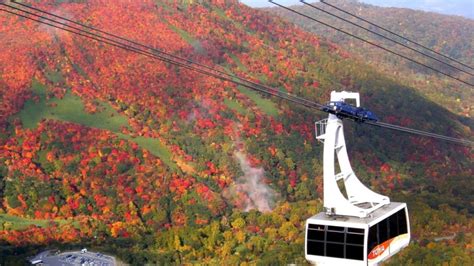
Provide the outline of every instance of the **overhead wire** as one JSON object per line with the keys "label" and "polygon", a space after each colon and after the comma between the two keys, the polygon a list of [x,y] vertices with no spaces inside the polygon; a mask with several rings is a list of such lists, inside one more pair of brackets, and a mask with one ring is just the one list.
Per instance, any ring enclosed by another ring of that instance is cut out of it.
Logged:
{"label": "overhead wire", "polygon": [[219,72],[222,74],[228,74],[224,72],[219,70],[218,70],[197,62],[178,56],[150,46],[145,45],[129,39],[101,30],[67,18],[63,17],[57,15],[25,4],[12,0],[12,2],[22,6],[54,17],[63,20],[77,25],[103,34],[122,40],[149,50],[172,57],[176,59],[180,60],[197,65],[201,67],[207,68],[207,69]]}
{"label": "overhead wire", "polygon": [[354,38],[378,48],[390,53],[398,56],[418,65],[422,66],[433,71],[460,82],[467,85],[474,87],[474,84],[456,77],[445,72],[437,69],[426,64],[422,63],[407,56],[392,50],[380,45],[344,30],[314,18],[310,16],[298,11],[280,4],[273,1],[274,0],[269,0],[269,2],[284,9],[299,15],[308,19],[326,26],[335,30],[341,32]]}
{"label": "overhead wire", "polygon": [[425,49],[442,57],[457,63],[463,66],[472,70],[474,70],[474,67],[448,56],[442,53],[436,51],[426,46],[408,38],[402,35],[388,29],[372,22],[360,16],[358,16],[339,7],[335,5],[329,3],[328,1],[324,0],[320,0],[321,3],[333,8],[348,15],[358,19],[371,25],[382,30],[400,38],[408,42]]}
{"label": "overhead wire", "polygon": [[323,9],[316,6],[303,0],[300,0],[302,3],[314,9],[329,15],[345,22],[362,29],[373,34],[382,38],[390,41],[403,47],[415,52],[438,62],[444,65],[474,77],[474,74],[473,74],[462,69],[458,67],[452,65],[433,56],[413,48],[399,41],[395,40],[368,28],[360,25],[342,17]]}
{"label": "overhead wire", "polygon": [[[46,11],[12,0],[12,2],[22,6],[29,9],[46,14],[77,25],[112,37],[117,39],[122,40],[149,50],[159,54],[179,60],[184,62],[190,64],[205,68],[211,71],[216,72],[221,75],[246,82],[256,86],[262,87],[268,90],[282,94],[291,95],[291,97],[295,97],[303,101],[307,101],[306,99],[298,97],[282,91],[253,81],[248,79],[243,78],[234,74],[230,74],[228,73],[186,58],[181,57],[150,46],[145,45],[141,43],[104,31],[91,26],[86,25],[82,23],[68,19]],[[64,23],[56,22],[61,25],[77,29],[71,26]],[[8,5],[6,5],[17,10],[22,10]],[[314,102],[311,103],[307,102],[312,106]],[[93,34],[94,36],[98,36],[97,34]],[[318,106],[323,107],[323,104]],[[107,41],[111,39],[106,38]],[[29,12],[27,13],[35,15]]]}
{"label": "overhead wire", "polygon": [[[257,88],[252,88],[252,89],[282,98],[298,104],[301,104],[307,107],[316,108],[323,106],[323,105],[309,101],[303,98],[293,97],[289,97],[292,95],[279,95],[273,91],[267,91]],[[118,47],[121,48],[142,54],[143,53],[131,48],[130,46],[123,46],[119,45]],[[200,70],[194,69],[203,74],[211,74],[211,76],[222,79],[223,78],[210,73],[203,72]],[[158,57],[159,60],[164,60],[169,63],[176,64],[176,62],[171,62],[167,59]],[[238,85],[241,85],[249,88],[248,84],[244,84],[237,82]],[[106,43],[112,45],[117,46],[117,44],[106,41]],[[176,65],[181,66],[188,68],[190,66],[179,64]],[[72,33],[78,33],[59,27],[61,29],[69,31]],[[236,83],[235,81],[227,79],[223,79],[229,81]],[[86,37],[91,37],[89,36],[85,36],[82,34],[79,35]],[[48,23],[47,25],[57,27]],[[41,21],[36,20],[32,20],[42,23]],[[143,55],[151,55],[146,53]],[[99,41],[96,38],[91,38]],[[37,17],[39,15],[33,14]],[[27,18],[29,17],[21,16]],[[8,11],[6,12],[13,13]],[[31,14],[33,13],[27,12]],[[55,22],[58,23],[60,22]]]}
{"label": "overhead wire", "polygon": [[[2,11],[62,30],[87,38],[116,47],[132,52],[148,57],[159,60],[209,76],[236,84],[247,88],[253,90],[273,96],[313,109],[323,112],[320,108],[326,106],[295,95],[290,94],[274,88],[268,87],[240,77],[222,72],[213,72],[214,68],[207,66],[205,70],[192,65],[195,63],[189,59],[187,63],[179,62],[174,59],[161,55],[155,53],[148,52],[132,46],[103,36],[99,34],[95,34],[69,25],[65,23],[36,14],[4,3],[0,3],[2,5],[22,12],[29,15],[21,14],[10,10],[0,9]],[[453,138],[432,133],[379,122],[374,122],[366,121],[367,124],[394,130],[415,134],[422,136],[435,138],[468,146],[474,146],[474,142],[466,140]],[[53,24],[40,20],[43,19],[59,25]],[[27,15],[35,16],[40,19],[31,18]],[[359,118],[349,116],[353,121]],[[41,12],[39,8],[35,11]],[[149,46],[141,45],[144,48]],[[59,18],[62,17],[55,15]],[[63,26],[68,28],[60,27]]]}
{"label": "overhead wire", "polygon": [[[28,11],[19,9],[15,7],[0,3],[0,4],[37,17],[74,29],[74,30],[64,28],[36,19],[7,10],[1,9],[0,10],[15,15],[31,20],[78,35],[114,46],[120,48],[146,56],[150,57],[192,70],[199,72],[199,73],[214,77],[222,80],[227,81],[267,94],[283,98],[292,102],[304,105],[304,106],[313,108],[317,107],[319,108],[325,106],[322,105],[277,89],[262,85],[249,80],[247,80],[237,76],[218,71],[221,75],[208,71],[211,70],[216,70],[209,67],[209,70],[202,70],[191,65],[180,62],[173,61],[173,60],[156,54],[144,51],[139,49],[96,34],[85,31],[61,22],[55,21],[43,16],[32,13]],[[256,87],[250,86],[246,83],[259,85]],[[194,62],[189,60],[190,63],[194,64]],[[237,82],[235,79],[241,80]]]}
{"label": "overhead wire", "polygon": [[398,131],[427,137],[434,138],[451,142],[456,143],[467,146],[474,146],[474,142],[472,141],[445,136],[437,134],[419,130],[414,129],[395,125],[382,122],[378,121],[378,122],[367,121],[363,123],[369,124],[373,126],[380,127],[384,128]]}

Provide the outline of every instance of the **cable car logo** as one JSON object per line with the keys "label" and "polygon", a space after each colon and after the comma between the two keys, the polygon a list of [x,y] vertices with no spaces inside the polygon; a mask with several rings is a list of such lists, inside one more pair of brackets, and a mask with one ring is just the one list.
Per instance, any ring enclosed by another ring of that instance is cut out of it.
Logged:
{"label": "cable car logo", "polygon": [[394,239],[390,239],[381,244],[377,246],[369,253],[368,258],[370,260],[376,259],[378,257],[384,253],[388,248],[393,240]]}
{"label": "cable car logo", "polygon": [[400,248],[403,243],[409,241],[409,235],[407,234],[403,234],[388,240],[372,249],[373,250],[369,253],[368,258],[369,260],[373,260],[377,258],[383,254],[391,245],[394,249]]}

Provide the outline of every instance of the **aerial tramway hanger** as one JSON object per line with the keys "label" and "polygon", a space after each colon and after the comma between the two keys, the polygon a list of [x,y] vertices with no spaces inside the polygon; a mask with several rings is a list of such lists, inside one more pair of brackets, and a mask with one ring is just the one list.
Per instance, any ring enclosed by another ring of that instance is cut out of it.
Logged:
{"label": "aerial tramway hanger", "polygon": [[[360,107],[360,98],[358,93],[350,92],[332,92],[330,102],[325,105],[276,89],[252,81],[157,49],[57,15],[11,0],[16,6],[0,2],[3,7],[0,11],[37,22],[128,51],[165,62],[226,81],[312,109],[329,113],[329,118],[316,123],[316,138],[324,144],[324,211],[306,220],[305,257],[310,262],[320,264],[340,265],[350,263],[354,265],[374,265],[390,257],[409,244],[410,232],[407,207],[405,203],[390,202],[389,198],[372,191],[361,183],[352,169],[347,152],[342,119],[346,119],[369,125],[446,141],[472,147],[474,143],[468,140],[455,138],[381,122],[372,112]],[[346,196],[340,191],[337,182],[343,180]],[[347,99],[356,101],[356,107],[346,103]],[[341,173],[335,173],[336,164],[335,159],[337,159]]]}
{"label": "aerial tramway hanger", "polygon": [[[324,174],[323,182],[324,190],[323,199],[325,211],[310,218],[306,221],[305,249],[305,258],[314,264],[341,265],[349,263],[353,265],[375,265],[389,258],[408,245],[410,240],[410,231],[407,207],[405,203],[390,202],[389,198],[374,192],[361,183],[352,169],[348,155],[344,135],[343,118],[348,116],[353,117],[360,121],[378,119],[371,112],[360,107],[360,100],[359,93],[349,92],[338,92],[332,91],[331,100],[327,106],[329,118],[315,123],[316,138],[324,144],[323,170]],[[346,196],[339,190],[338,180],[343,180]],[[356,107],[346,104],[346,99],[352,99],[356,101]],[[335,174],[336,164],[336,158],[338,162],[340,173]]]}

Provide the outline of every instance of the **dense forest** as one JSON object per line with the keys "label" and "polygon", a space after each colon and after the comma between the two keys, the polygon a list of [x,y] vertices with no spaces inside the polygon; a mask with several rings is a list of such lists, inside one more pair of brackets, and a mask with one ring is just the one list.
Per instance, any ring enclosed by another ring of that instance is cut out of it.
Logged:
{"label": "dense forest", "polygon": [[[434,72],[417,64],[387,52],[323,25],[280,8],[276,7],[267,10],[301,26],[305,29],[316,34],[321,37],[338,44],[353,55],[379,70],[388,76],[398,80],[403,84],[414,88],[431,100],[462,116],[469,117],[474,116],[474,109],[472,105],[473,92],[469,86]],[[451,16],[402,8],[384,8],[362,3],[355,0],[331,0],[327,3],[347,11],[375,24],[416,42],[437,52],[441,53],[470,66],[474,65],[474,21],[460,16]],[[423,63],[465,80],[473,82],[473,77],[447,66],[438,61],[428,58],[402,46],[339,19],[335,17],[306,5],[300,5],[293,8],[317,19],[409,57]],[[401,38],[379,29],[373,25],[350,16],[330,6],[318,2],[306,1],[317,7],[402,43],[444,62],[450,61]],[[461,69],[472,70],[464,67],[458,63],[450,62],[455,66]]]}
{"label": "dense forest", "polygon": [[[313,123],[326,116],[278,99],[269,98],[239,86],[80,37],[5,13],[0,13],[0,109],[0,264],[23,264],[26,257],[48,248],[70,249],[84,247],[113,254],[125,262],[136,265],[201,263],[210,264],[304,264],[304,221],[322,210],[322,146],[314,138]],[[384,68],[375,68],[352,53],[349,46],[325,40],[265,11],[251,9],[235,0],[221,1],[166,0],[158,1],[47,0],[24,2],[152,46],[322,103],[328,100],[331,90],[360,91],[363,105],[374,111],[383,121],[455,137],[472,138],[472,119],[446,108],[413,84],[388,74]],[[400,265],[473,264],[473,154],[471,148],[369,127],[346,121],[346,137],[355,171],[373,190],[408,203],[413,237],[412,245],[386,264]],[[441,78],[431,75],[420,75],[422,82],[438,83]]]}

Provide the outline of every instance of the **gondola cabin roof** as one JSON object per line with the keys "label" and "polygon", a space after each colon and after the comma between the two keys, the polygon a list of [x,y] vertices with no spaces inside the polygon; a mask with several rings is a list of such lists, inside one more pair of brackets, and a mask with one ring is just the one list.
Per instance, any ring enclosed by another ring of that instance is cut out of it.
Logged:
{"label": "gondola cabin roof", "polygon": [[309,218],[306,223],[315,224],[329,225],[336,226],[349,227],[360,228],[364,228],[368,225],[369,227],[375,224],[392,215],[402,209],[406,208],[406,203],[393,202],[380,208],[373,212],[369,217],[365,218],[354,217],[348,216],[328,216],[326,213],[322,212]]}

